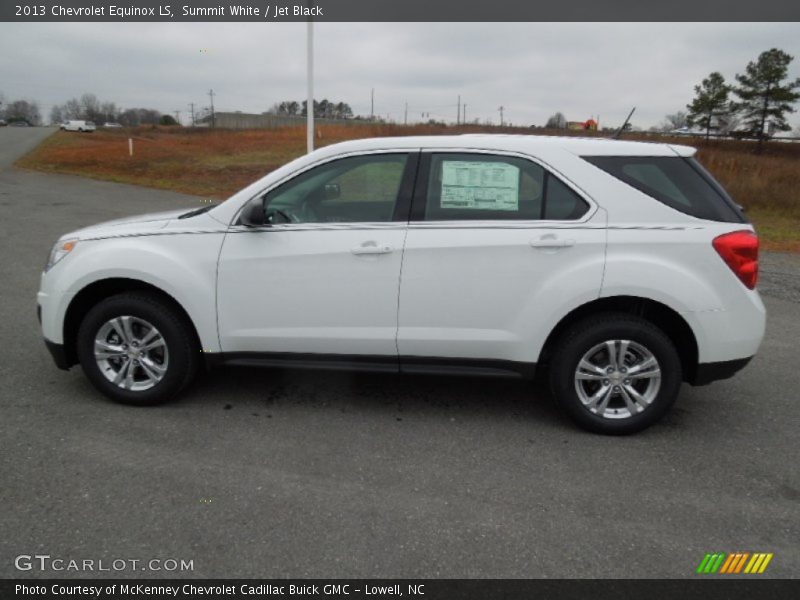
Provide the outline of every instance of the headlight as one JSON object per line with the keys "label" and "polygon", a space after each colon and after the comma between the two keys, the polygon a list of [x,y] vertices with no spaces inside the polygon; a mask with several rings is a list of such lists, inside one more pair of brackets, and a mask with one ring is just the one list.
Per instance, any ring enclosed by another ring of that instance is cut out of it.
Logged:
{"label": "headlight", "polygon": [[52,267],[73,250],[78,243],[78,239],[67,239],[65,240],[60,240],[55,243],[51,251],[45,268],[45,272],[49,271]]}

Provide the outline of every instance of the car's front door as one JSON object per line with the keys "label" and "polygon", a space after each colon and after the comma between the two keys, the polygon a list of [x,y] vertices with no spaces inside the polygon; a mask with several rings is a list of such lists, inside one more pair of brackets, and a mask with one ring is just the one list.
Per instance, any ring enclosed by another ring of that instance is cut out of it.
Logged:
{"label": "car's front door", "polygon": [[396,359],[397,303],[402,253],[418,153],[373,153],[336,159],[311,168],[253,201],[262,204],[267,225],[260,227],[233,225],[224,242],[218,267],[218,328],[223,352],[245,352],[297,354],[365,356]]}

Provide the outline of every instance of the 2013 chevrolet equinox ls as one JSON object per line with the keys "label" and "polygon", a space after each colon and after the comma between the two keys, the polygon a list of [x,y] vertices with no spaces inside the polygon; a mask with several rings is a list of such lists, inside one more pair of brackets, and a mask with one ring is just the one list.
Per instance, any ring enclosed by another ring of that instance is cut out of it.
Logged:
{"label": "2013 chevrolet equinox ls", "polygon": [[532,376],[537,368],[545,368],[557,403],[583,428],[604,433],[632,433],[654,423],[670,408],[683,381],[698,385],[734,375],[756,353],[765,331],[765,309],[756,290],[758,241],[751,225],[721,186],[692,157],[696,150],[682,146],[592,139],[491,135],[356,140],[323,148],[278,169],[213,208],[172,212],[115,221],[66,234],[54,245],[41,280],[38,303],[45,342],[61,369],[79,363],[95,387],[116,401],[143,405],[166,401],[187,385],[201,364],[228,363],[367,369],[407,372]]}

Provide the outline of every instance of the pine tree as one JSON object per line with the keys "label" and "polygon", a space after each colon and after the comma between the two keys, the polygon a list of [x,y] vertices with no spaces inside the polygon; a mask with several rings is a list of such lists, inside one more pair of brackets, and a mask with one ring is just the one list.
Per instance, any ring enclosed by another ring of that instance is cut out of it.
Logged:
{"label": "pine tree", "polygon": [[731,88],[725,81],[724,77],[718,72],[712,72],[707,78],[703,79],[701,84],[694,87],[696,95],[691,104],[686,105],[689,112],[687,119],[688,124],[701,126],[706,131],[706,139],[709,138],[711,129],[718,128],[720,119],[725,118],[731,110],[728,98]]}
{"label": "pine tree", "polygon": [[800,78],[786,82],[788,67],[794,57],[778,49],[773,48],[760,54],[758,60],[747,65],[745,74],[737,74],[736,78],[739,84],[733,91],[742,101],[736,104],[736,109],[742,113],[743,120],[748,132],[758,138],[760,143],[774,131],[787,131],[791,129],[786,119],[787,114],[794,112],[793,104],[800,98]]}

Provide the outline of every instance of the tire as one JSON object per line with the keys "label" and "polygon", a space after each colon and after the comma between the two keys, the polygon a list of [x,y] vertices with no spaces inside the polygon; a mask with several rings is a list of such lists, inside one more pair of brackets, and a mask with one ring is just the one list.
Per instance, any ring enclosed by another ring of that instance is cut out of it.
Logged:
{"label": "tire", "polygon": [[199,366],[199,346],[192,326],[183,315],[155,294],[133,292],[112,296],[100,302],[89,311],[79,327],[77,339],[77,354],[84,373],[97,389],[116,402],[139,406],[160,404],[173,398],[194,379]]}
{"label": "tire", "polygon": [[669,410],[676,398],[683,378],[680,358],[674,345],[663,331],[645,319],[622,313],[603,313],[582,321],[569,328],[559,339],[553,355],[550,370],[550,386],[558,405],[581,427],[592,432],[614,435],[625,435],[640,431],[655,423]]}

